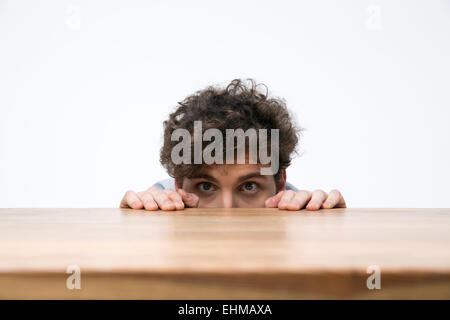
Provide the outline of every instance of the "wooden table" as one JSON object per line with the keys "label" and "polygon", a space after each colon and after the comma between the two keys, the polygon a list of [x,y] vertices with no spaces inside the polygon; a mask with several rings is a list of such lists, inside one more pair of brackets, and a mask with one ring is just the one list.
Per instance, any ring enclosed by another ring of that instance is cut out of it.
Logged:
{"label": "wooden table", "polygon": [[[397,298],[450,298],[450,209],[335,209],[316,212],[290,212],[270,209],[191,209],[175,212],[148,212],[125,209],[0,209],[0,299],[54,298],[61,299],[258,299],[351,298],[362,299]],[[79,266],[81,273],[81,289],[69,290],[66,286],[68,265]],[[366,283],[368,276],[367,269],[372,264],[381,269],[381,289],[368,290]]]}

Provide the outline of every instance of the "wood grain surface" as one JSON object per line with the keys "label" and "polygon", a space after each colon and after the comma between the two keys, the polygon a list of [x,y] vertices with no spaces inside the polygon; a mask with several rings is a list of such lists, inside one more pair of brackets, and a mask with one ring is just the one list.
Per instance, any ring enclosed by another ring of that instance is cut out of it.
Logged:
{"label": "wood grain surface", "polygon": [[[412,299],[450,299],[450,209],[339,209],[291,212],[274,209],[190,209],[174,212],[148,212],[125,209],[0,209],[0,298],[5,299],[307,299],[387,299],[391,298]],[[71,265],[78,265],[81,271],[81,290],[66,289],[66,268]],[[365,282],[370,275],[366,271],[373,264],[381,269],[381,290],[369,290]]]}

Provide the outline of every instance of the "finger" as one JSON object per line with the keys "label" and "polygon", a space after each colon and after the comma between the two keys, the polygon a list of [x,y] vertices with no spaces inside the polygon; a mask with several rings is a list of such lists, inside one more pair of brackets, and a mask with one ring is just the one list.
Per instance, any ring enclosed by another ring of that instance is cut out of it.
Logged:
{"label": "finger", "polygon": [[198,196],[193,193],[189,193],[182,189],[178,189],[177,191],[180,196],[181,196],[183,201],[186,206],[186,207],[190,207],[193,208],[198,207],[198,204],[199,200]]}
{"label": "finger", "polygon": [[171,199],[175,205],[175,209],[177,210],[181,210],[184,209],[185,206],[182,200],[182,197],[176,192],[172,190],[167,190],[166,193],[168,195],[169,199]]}
{"label": "finger", "polygon": [[121,201],[120,207],[123,208],[129,208],[127,207],[134,209],[142,209],[143,205],[135,191],[130,190],[126,192],[122,200]]}
{"label": "finger", "polygon": [[281,197],[280,201],[278,204],[278,208],[281,209],[287,209],[288,203],[292,200],[295,195],[295,192],[291,190],[288,190],[284,192],[284,193]]}
{"label": "finger", "polygon": [[174,210],[175,210],[176,207],[172,200],[170,200],[168,196],[163,190],[155,189],[149,189],[149,191],[158,205],[161,210],[169,211]]}
{"label": "finger", "polygon": [[311,199],[307,205],[306,208],[308,210],[317,210],[321,208],[323,202],[324,202],[328,195],[322,190],[314,190],[312,194]]}
{"label": "finger", "polygon": [[344,199],[342,195],[338,190],[335,189],[331,190],[326,200],[321,207],[326,208],[345,208],[346,204]]}
{"label": "finger", "polygon": [[283,190],[279,192],[276,195],[269,198],[265,201],[265,207],[270,208],[275,208],[277,207],[280,200],[285,191]]}
{"label": "finger", "polygon": [[152,194],[149,192],[143,192],[138,194],[143,203],[145,210],[155,211],[158,210],[158,205],[153,198]]}
{"label": "finger", "polygon": [[303,208],[310,201],[311,197],[311,192],[305,190],[301,190],[297,192],[296,191],[295,195],[288,204],[287,207],[288,210],[299,210]]}

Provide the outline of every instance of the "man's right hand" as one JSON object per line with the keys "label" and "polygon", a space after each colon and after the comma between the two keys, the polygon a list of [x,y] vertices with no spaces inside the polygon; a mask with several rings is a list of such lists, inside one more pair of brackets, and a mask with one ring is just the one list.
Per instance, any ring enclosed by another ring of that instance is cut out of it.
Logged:
{"label": "man's right hand", "polygon": [[192,193],[188,193],[182,189],[178,189],[177,191],[169,190],[162,190],[155,187],[151,187],[145,191],[139,192],[137,193],[131,190],[126,192],[120,203],[120,207],[122,208],[143,209],[153,211],[160,209],[165,211],[180,210],[184,209],[186,207],[197,207],[199,200],[198,196]]}

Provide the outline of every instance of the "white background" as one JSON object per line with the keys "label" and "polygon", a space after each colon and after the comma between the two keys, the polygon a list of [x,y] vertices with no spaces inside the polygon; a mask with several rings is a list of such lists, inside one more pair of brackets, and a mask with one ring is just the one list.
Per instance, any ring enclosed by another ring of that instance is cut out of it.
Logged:
{"label": "white background", "polygon": [[266,84],[274,95],[285,98],[300,125],[305,128],[300,144],[301,157],[296,158],[288,171],[288,180],[299,188],[311,190],[339,188],[351,207],[450,207],[449,187],[450,175],[450,1],[333,1],[65,1],[38,1],[0,0],[0,207],[116,207],[126,189],[140,190],[167,176],[159,163],[159,151],[162,139],[162,122],[184,96],[211,84],[225,84],[235,78],[253,78]]}

